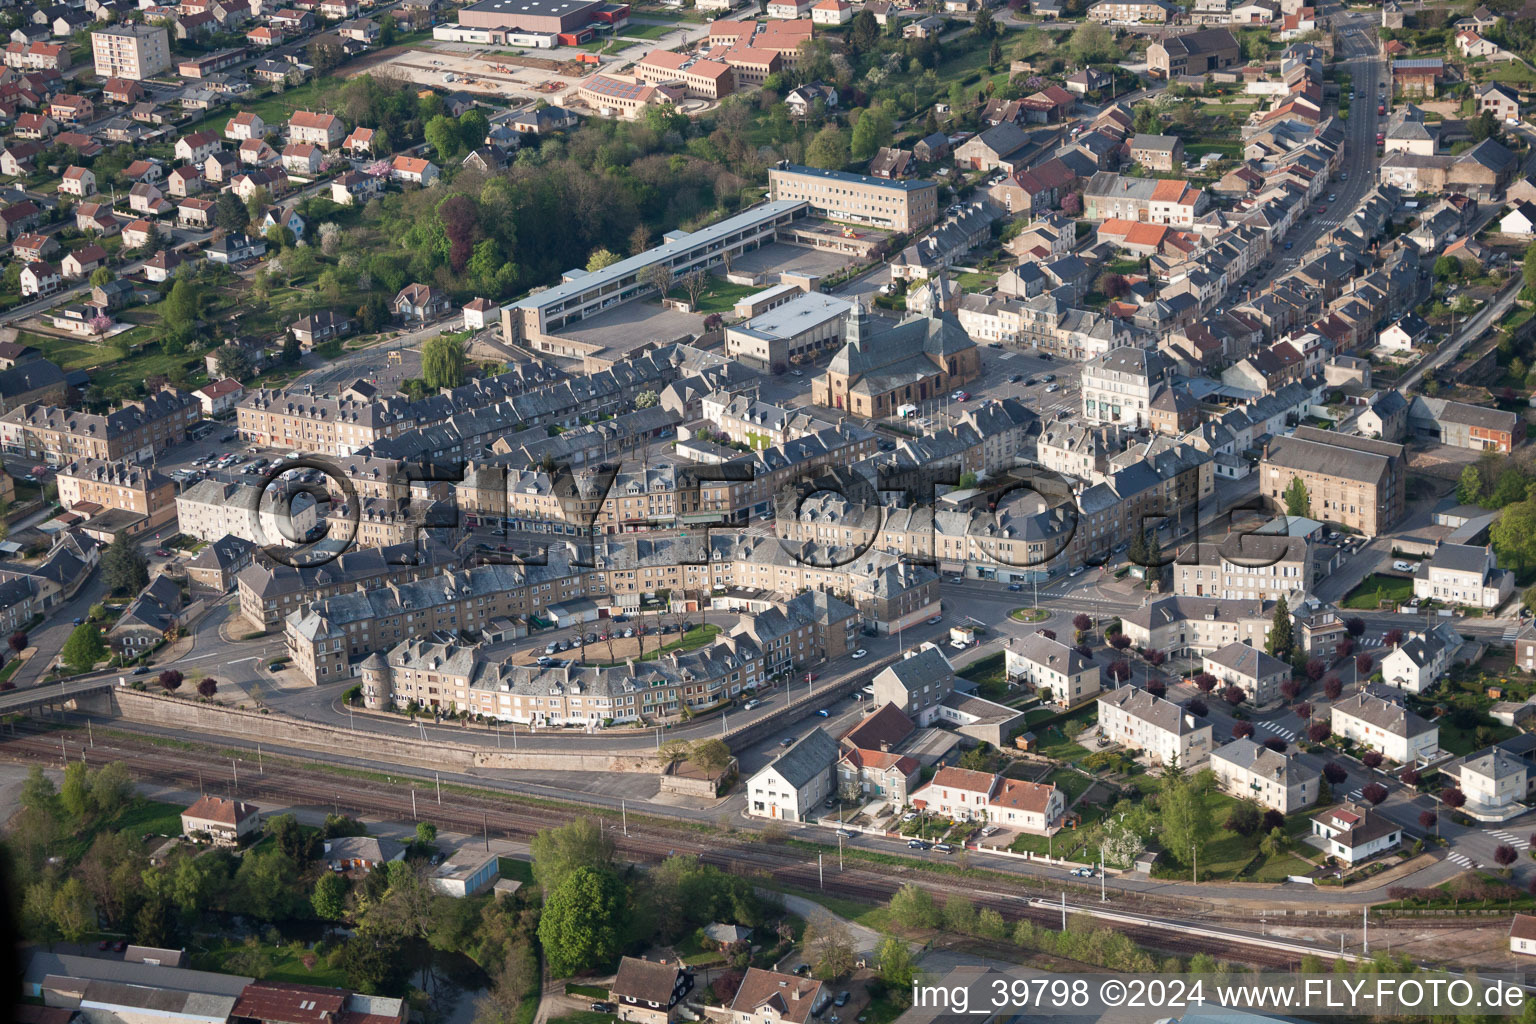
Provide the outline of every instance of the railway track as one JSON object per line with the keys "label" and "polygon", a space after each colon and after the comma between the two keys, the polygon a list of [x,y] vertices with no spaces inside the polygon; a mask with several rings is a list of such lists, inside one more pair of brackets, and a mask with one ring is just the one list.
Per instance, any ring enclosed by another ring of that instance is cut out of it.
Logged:
{"label": "railway track", "polygon": [[[855,899],[883,904],[908,881],[923,887],[939,900],[962,895],[978,908],[992,908],[1010,923],[1026,919],[1043,926],[1059,927],[1061,911],[1032,902],[1039,890],[1005,891],[996,883],[944,876],[902,866],[871,867],[859,860],[839,871],[833,863],[824,870],[803,850],[683,827],[667,828],[645,823],[622,826],[615,815],[586,807],[523,806],[509,800],[464,793],[453,787],[439,799],[431,782],[402,775],[398,782],[320,774],[281,756],[237,763],[214,751],[162,747],[111,736],[86,747],[74,733],[27,734],[24,730],[0,743],[0,757],[21,763],[58,765],[65,756],[94,766],[119,761],[135,779],[251,800],[396,821],[430,820],[443,830],[526,841],[540,831],[579,817],[597,817],[606,824],[620,857],[635,863],[656,863],[674,855],[690,855],[729,872],[811,892],[822,890]],[[1191,935],[1178,921],[1138,923],[1103,922],[1147,949],[1184,956],[1204,953],[1226,961],[1274,970],[1293,969],[1301,954],[1233,937]]]}

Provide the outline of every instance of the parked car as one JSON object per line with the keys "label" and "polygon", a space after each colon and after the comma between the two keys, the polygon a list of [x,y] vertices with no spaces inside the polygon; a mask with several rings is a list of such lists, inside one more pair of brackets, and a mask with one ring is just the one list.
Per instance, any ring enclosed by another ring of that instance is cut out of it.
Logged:
{"label": "parked car", "polygon": [[155,548],[152,553],[157,557],[166,558],[171,557],[171,553],[169,550],[162,548]]}
{"label": "parked car", "polygon": [[81,617],[75,617],[73,620],[73,625],[78,626],[82,625],[84,623],[84,619]]}
{"label": "parked car", "polygon": [[1414,571],[1415,567],[1411,562],[1401,560],[1392,562],[1392,568],[1397,571],[1402,572],[1410,572]]}
{"label": "parked car", "polygon": [[866,649],[860,648],[851,653],[851,658],[857,660],[866,657],[868,653]]}
{"label": "parked car", "polygon": [[998,831],[998,827],[994,825],[988,825],[981,829],[980,834],[983,837],[989,837]]}
{"label": "parked car", "polygon": [[1021,592],[1023,588],[1022,584],[1016,583],[1007,584],[1007,590],[1011,592]]}
{"label": "parked car", "polygon": [[750,711],[760,706],[761,701],[757,699],[753,699],[746,702],[743,706],[743,710]]}
{"label": "parked car", "polygon": [[910,839],[907,845],[910,849],[921,850],[926,850],[929,848],[929,844],[921,839]]}
{"label": "parked car", "polygon": [[830,711],[826,708],[821,708],[816,713],[817,716],[825,718],[830,717]]}
{"label": "parked car", "polygon": [[1055,383],[1052,383],[1045,388],[1046,393],[1054,393],[1059,391],[1061,386]]}
{"label": "parked car", "polygon": [[846,829],[838,829],[835,834],[840,838],[846,839],[850,839],[854,837],[854,833]]}
{"label": "parked car", "polygon": [[839,1007],[846,1005],[851,997],[851,993],[848,991],[841,991],[834,1001],[834,1006]]}
{"label": "parked car", "polygon": [[935,851],[947,854],[953,852],[953,846],[947,843],[940,842],[934,845],[933,848]]}
{"label": "parked car", "polygon": [[940,624],[942,621],[942,615],[936,615],[926,620],[927,624],[932,625]]}
{"label": "parked car", "polygon": [[785,737],[780,741],[780,745],[787,748],[793,745],[795,741],[795,737]]}
{"label": "parked car", "polygon": [[604,1001],[596,1001],[591,1004],[590,1009],[592,1012],[603,1013],[610,1013],[614,1012],[615,1008],[614,1004]]}

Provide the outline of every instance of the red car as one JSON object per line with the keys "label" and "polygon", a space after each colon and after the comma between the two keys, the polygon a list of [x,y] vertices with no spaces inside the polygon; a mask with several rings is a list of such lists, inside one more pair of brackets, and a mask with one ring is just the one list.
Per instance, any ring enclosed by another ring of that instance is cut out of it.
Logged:
{"label": "red car", "polygon": [[1378,104],[1378,116],[1384,116],[1386,109],[1384,104]]}

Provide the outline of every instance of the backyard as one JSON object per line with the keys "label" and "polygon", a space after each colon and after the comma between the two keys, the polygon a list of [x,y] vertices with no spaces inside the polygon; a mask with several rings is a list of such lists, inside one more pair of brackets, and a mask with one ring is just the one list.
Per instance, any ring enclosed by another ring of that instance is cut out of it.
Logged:
{"label": "backyard", "polygon": [[1405,576],[1373,573],[1368,576],[1347,595],[1341,603],[1344,608],[1364,610],[1374,610],[1386,603],[1394,605],[1410,601],[1413,596],[1413,580]]}

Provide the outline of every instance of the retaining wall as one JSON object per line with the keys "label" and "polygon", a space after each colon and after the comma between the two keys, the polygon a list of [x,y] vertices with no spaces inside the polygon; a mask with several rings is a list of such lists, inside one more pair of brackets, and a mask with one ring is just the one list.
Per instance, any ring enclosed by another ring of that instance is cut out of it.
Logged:
{"label": "retaining wall", "polygon": [[[236,737],[248,740],[264,740],[330,753],[363,752],[380,741],[379,733],[356,733],[344,728],[295,720],[286,716],[238,709],[121,688],[111,691],[112,712],[124,720],[195,732]],[[652,754],[590,751],[511,750],[433,740],[426,741],[391,735],[386,739],[391,760],[419,767],[460,770],[483,768],[523,770],[663,774],[666,766]]]}

